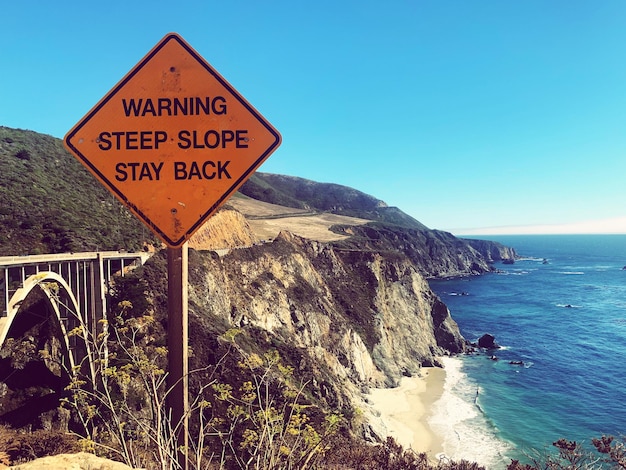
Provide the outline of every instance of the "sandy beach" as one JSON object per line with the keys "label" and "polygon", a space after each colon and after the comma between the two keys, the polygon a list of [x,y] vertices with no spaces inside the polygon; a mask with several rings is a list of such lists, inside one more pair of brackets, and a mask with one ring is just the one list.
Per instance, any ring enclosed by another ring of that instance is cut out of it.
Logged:
{"label": "sandy beach", "polygon": [[378,412],[390,436],[394,437],[399,444],[406,448],[410,448],[417,452],[426,452],[430,458],[435,459],[437,454],[443,452],[442,439],[433,432],[428,424],[431,407],[442,396],[445,379],[445,369],[430,367],[423,367],[420,376],[402,378],[399,387],[388,389],[371,389],[368,398],[369,403]]}

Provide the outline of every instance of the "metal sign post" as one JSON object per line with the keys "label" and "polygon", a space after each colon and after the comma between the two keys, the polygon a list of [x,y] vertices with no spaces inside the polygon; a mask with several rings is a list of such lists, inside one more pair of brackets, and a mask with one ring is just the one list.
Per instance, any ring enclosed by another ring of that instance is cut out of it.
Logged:
{"label": "metal sign post", "polygon": [[189,412],[188,383],[188,244],[184,243],[181,247],[167,249],[168,273],[168,359],[169,370],[167,384],[168,388],[167,401],[171,410],[171,428],[177,432],[178,448],[182,447],[184,451],[178,451],[178,460],[183,470],[187,470],[188,466],[187,450],[189,446],[188,418]]}

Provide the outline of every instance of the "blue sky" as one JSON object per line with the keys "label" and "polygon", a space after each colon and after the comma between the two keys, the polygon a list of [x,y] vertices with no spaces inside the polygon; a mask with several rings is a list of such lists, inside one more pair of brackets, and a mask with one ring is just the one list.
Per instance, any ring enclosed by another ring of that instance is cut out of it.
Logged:
{"label": "blue sky", "polygon": [[37,131],[60,138],[142,58],[168,32],[178,32],[282,133],[283,143],[260,170],[351,186],[399,207],[431,228],[467,233],[578,231],[626,231],[626,1],[531,0],[295,1],[106,1],[24,1],[3,3],[0,33],[0,125]]}

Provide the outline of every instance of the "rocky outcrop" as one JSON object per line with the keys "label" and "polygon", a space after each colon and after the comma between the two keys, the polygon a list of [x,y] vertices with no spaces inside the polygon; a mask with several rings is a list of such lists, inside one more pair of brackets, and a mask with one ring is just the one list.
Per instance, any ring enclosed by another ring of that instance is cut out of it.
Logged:
{"label": "rocky outcrop", "polygon": [[258,241],[245,218],[242,214],[234,210],[221,210],[211,217],[191,238],[189,242],[189,247],[198,250],[210,250],[251,246]]}
{"label": "rocky outcrop", "polygon": [[492,335],[487,333],[482,335],[479,339],[477,344],[479,348],[492,349],[499,349],[500,347],[495,340],[495,337]]}
{"label": "rocky outcrop", "polygon": [[16,470],[131,470],[131,467],[119,462],[106,459],[84,452],[73,454],[63,454],[41,458],[22,464],[9,467],[4,467]]}
{"label": "rocky outcrop", "polygon": [[489,263],[498,262],[513,262],[518,256],[514,249],[492,241],[472,239],[462,239],[467,243],[484,257]]}

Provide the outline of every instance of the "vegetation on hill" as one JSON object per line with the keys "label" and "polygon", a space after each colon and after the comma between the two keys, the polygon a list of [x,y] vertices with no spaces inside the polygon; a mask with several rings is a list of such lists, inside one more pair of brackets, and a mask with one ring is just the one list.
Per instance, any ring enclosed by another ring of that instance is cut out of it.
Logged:
{"label": "vegetation on hill", "polygon": [[[72,156],[64,148],[60,139],[30,131],[0,127],[0,256],[106,250],[120,250],[137,251],[150,246],[162,246],[156,236],[139,221]],[[315,182],[301,178],[256,172],[241,189],[242,194],[261,201],[285,206],[373,220],[371,227],[353,228],[333,227],[336,232],[352,235],[351,247],[390,250],[402,250],[416,262],[425,276],[454,275],[485,272],[490,269],[488,264],[499,259],[490,255],[495,246],[489,241],[479,247],[445,233],[433,231],[395,207],[389,207],[382,201],[357,190],[341,185]],[[444,255],[449,260],[442,262]]]}
{"label": "vegetation on hill", "polygon": [[362,218],[408,228],[421,229],[428,228],[396,207],[390,207],[382,201],[360,191],[341,185],[329,183],[320,183],[301,178],[274,174],[256,172],[242,187],[240,192],[245,195],[258,200],[284,206],[305,209],[309,209],[341,215]]}
{"label": "vegetation on hill", "polygon": [[16,255],[104,250],[140,250],[144,244],[160,244],[148,229],[127,210],[75,159],[65,150],[60,139],[30,131],[0,127],[0,255]]}

